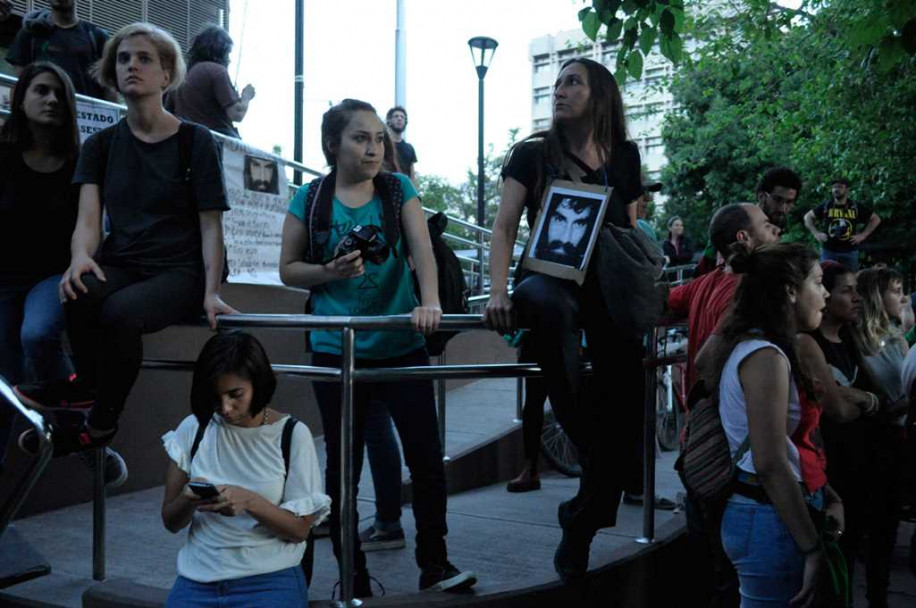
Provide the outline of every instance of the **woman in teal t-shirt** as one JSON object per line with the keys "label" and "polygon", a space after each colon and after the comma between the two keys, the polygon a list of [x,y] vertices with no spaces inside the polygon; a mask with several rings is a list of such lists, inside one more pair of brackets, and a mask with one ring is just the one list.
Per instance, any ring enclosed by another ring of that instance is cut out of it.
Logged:
{"label": "woman in teal t-shirt", "polygon": [[[436,331],[441,315],[435,262],[424,215],[414,188],[404,175],[380,173],[384,152],[385,126],[370,103],[348,99],[326,111],[322,123],[322,149],[332,173],[299,189],[290,204],[283,230],[280,272],[284,284],[311,289],[314,315],[386,315],[411,313],[415,332],[357,332],[356,337],[356,367],[397,367],[429,365],[429,359],[421,333]],[[419,589],[464,590],[477,582],[473,574],[460,572],[448,562],[446,548],[446,487],[431,380],[357,384],[355,396],[354,470],[356,474],[351,492],[357,491],[362,463],[366,417],[371,400],[385,403],[397,428],[413,483],[413,508],[417,526],[416,559],[421,571]],[[330,526],[335,555],[340,559],[340,388],[334,383],[313,383],[324,427],[327,452],[326,489],[332,500]],[[340,333],[336,332],[310,332],[314,366],[341,367]],[[389,251],[364,259],[359,250],[343,255],[337,248],[346,236],[362,229],[374,235]],[[358,598],[372,596],[364,557],[355,531],[355,591]],[[422,300],[418,304],[407,259],[408,249],[414,263]]]}

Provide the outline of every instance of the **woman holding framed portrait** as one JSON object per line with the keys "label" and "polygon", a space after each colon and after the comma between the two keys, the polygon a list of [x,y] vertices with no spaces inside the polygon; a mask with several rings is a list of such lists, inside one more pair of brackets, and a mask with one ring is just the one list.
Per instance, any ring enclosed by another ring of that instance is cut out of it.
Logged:
{"label": "woman holding framed portrait", "polygon": [[[622,491],[641,493],[641,426],[644,384],[641,341],[622,331],[611,319],[598,279],[596,233],[608,223],[623,227],[635,226],[635,200],[640,193],[640,156],[637,146],[628,139],[622,99],[615,79],[601,63],[578,57],[564,63],[555,84],[553,122],[549,130],[535,133],[513,147],[502,168],[503,192],[493,231],[490,262],[491,291],[484,318],[490,328],[505,333],[518,324],[532,329],[537,338],[537,361],[542,368],[554,414],[583,456],[583,474],[577,496],[560,504],[558,517],[564,533],[554,559],[557,572],[565,581],[583,576],[587,569],[590,543],[598,529],[614,525]],[[508,274],[512,251],[523,211],[532,230],[526,257],[542,264],[526,262],[511,297],[508,292]],[[583,329],[595,371],[596,385],[587,398],[580,384],[581,334]],[[564,265],[583,274],[552,272],[555,265]]]}

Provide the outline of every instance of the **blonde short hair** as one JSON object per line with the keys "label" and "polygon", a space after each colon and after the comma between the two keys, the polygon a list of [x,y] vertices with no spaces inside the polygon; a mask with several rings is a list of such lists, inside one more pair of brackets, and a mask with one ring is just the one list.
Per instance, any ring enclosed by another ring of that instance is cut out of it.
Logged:
{"label": "blonde short hair", "polygon": [[165,90],[170,90],[179,86],[185,77],[186,65],[179,45],[172,35],[165,30],[150,23],[139,22],[125,26],[107,41],[104,47],[101,58],[93,67],[92,74],[102,86],[113,89],[118,91],[116,71],[117,55],[118,48],[123,41],[134,36],[146,36],[157,49],[161,65],[168,71],[170,78],[170,84]]}

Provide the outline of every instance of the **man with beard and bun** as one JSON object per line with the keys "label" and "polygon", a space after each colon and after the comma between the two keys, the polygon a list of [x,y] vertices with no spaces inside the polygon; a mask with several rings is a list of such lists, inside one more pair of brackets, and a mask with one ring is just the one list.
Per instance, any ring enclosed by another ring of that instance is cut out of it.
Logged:
{"label": "man with beard and bun", "polygon": [[[788,224],[788,216],[795,204],[802,188],[802,182],[799,176],[793,171],[785,167],[775,167],[766,171],[759,182],[756,189],[756,198],[757,204],[767,217],[768,221],[778,228],[781,232],[785,232]],[[717,252],[713,244],[709,241],[693,276],[698,277],[715,269]]]}
{"label": "man with beard and bun", "polygon": [[403,139],[403,134],[406,128],[408,121],[406,110],[400,106],[395,106],[388,111],[386,115],[386,122],[389,134],[395,146],[400,172],[408,176],[413,183],[416,184],[416,178],[414,170],[414,166],[418,159],[414,147]]}
{"label": "man with beard and bun", "polygon": [[[881,219],[870,206],[856,203],[848,197],[849,181],[841,177],[832,182],[832,198],[806,213],[804,217],[805,226],[822,246],[821,261],[834,261],[842,264],[854,271],[858,271],[858,246],[871,235],[880,223]],[[819,221],[822,231],[814,222]],[[864,229],[859,229],[860,224],[865,224]]]}
{"label": "man with beard and bun", "polygon": [[117,93],[103,87],[90,75],[90,69],[101,57],[103,48],[109,37],[108,31],[77,17],[75,0],[50,0],[50,11],[42,9],[31,12],[24,17],[22,29],[18,32],[10,47],[6,60],[14,66],[17,76],[27,64],[37,61],[49,61],[61,67],[69,76],[77,93],[111,101],[117,101]]}

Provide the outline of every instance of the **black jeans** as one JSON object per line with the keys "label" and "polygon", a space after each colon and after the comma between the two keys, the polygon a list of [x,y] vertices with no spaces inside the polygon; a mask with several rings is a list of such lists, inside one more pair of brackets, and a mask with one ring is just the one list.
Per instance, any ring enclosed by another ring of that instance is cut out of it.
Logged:
{"label": "black jeans", "polygon": [[[590,271],[582,287],[573,282],[538,274],[529,275],[516,286],[513,298],[520,324],[534,330],[538,364],[542,367],[549,397],[555,416],[578,449],[583,468],[578,494],[567,506],[567,524],[584,533],[593,533],[600,528],[614,525],[621,495],[624,490],[639,491],[642,477],[643,411],[645,376],[642,363],[643,351],[642,341],[627,336],[616,327],[610,318],[595,275]],[[579,371],[581,359],[580,330],[584,330],[595,373],[590,390],[583,390]]]}
{"label": "black jeans", "polygon": [[89,272],[81,277],[89,293],[79,293],[78,299],[69,301],[65,307],[68,331],[78,377],[89,386],[97,387],[97,400],[89,415],[89,425],[100,430],[114,429],[141,367],[143,356],[142,334],[159,331],[175,323],[192,320],[201,313],[205,284],[202,270],[181,268],[151,271],[139,271],[104,265],[102,269],[107,281],[102,282]]}
{"label": "black jeans", "polygon": [[[381,401],[387,406],[401,440],[405,459],[411,475],[414,513],[416,524],[416,562],[421,569],[447,561],[445,537],[447,533],[446,514],[447,499],[442,447],[440,442],[432,381],[425,380],[406,381],[356,384],[355,397],[353,450],[354,485],[351,489],[355,500],[363,461],[366,414],[371,401]],[[339,383],[313,383],[323,423],[327,453],[326,489],[332,500],[329,522],[334,553],[339,561],[341,548],[340,492],[341,388]],[[357,368],[400,367],[429,365],[429,358],[424,348],[399,357],[380,360],[359,359],[356,363]],[[326,367],[340,367],[342,357],[323,353],[313,353],[312,365]],[[365,569],[365,557],[360,547],[355,520],[353,524],[356,573]]]}

